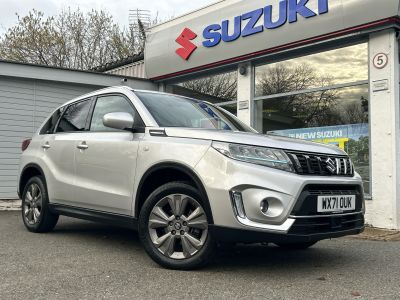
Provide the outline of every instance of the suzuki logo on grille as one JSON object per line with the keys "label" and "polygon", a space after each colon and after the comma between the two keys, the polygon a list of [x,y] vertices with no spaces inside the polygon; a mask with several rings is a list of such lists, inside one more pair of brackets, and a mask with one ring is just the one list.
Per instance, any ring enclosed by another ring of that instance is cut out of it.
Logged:
{"label": "suzuki logo on grille", "polygon": [[329,158],[327,158],[325,162],[326,162],[327,166],[326,167],[328,171],[332,174],[335,174],[337,171],[337,167],[336,163],[333,159]]}
{"label": "suzuki logo on grille", "polygon": [[198,35],[188,28],[185,28],[179,36],[175,41],[180,45],[183,47],[181,48],[177,48],[176,52],[182,59],[187,60],[188,60],[191,55],[197,48],[195,44],[190,41],[194,40],[197,36]]}

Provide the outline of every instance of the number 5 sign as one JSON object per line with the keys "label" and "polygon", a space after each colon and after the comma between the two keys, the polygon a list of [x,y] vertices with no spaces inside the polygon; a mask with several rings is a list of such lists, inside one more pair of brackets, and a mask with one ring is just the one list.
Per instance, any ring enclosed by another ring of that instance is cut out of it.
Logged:
{"label": "number 5 sign", "polygon": [[373,59],[373,63],[374,67],[378,69],[382,69],[386,67],[388,63],[389,59],[388,55],[384,53],[379,53],[375,55]]}

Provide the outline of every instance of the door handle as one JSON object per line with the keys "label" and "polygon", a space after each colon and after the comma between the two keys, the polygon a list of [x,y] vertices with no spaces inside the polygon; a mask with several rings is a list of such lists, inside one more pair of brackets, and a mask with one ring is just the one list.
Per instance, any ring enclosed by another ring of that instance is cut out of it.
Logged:
{"label": "door handle", "polygon": [[89,146],[85,143],[87,142],[84,142],[80,143],[78,146],[77,144],[77,148],[81,150],[85,150],[88,149]]}
{"label": "door handle", "polygon": [[46,143],[41,146],[41,147],[46,150],[52,147],[50,146],[49,142],[44,142]]}

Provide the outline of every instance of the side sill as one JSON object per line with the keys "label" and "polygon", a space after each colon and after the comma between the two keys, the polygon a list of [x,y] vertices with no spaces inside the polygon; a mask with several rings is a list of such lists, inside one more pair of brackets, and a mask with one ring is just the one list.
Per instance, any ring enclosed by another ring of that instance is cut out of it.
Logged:
{"label": "side sill", "polygon": [[136,230],[138,229],[138,221],[136,218],[129,216],[116,214],[100,211],[82,208],[71,206],[59,204],[49,204],[49,208],[51,212],[70,217],[91,221],[109,224],[112,225],[131,229]]}

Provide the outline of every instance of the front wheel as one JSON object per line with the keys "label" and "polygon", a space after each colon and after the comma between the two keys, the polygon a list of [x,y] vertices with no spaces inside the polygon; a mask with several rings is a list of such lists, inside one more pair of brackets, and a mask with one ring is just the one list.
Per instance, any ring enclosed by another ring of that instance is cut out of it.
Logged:
{"label": "front wheel", "polygon": [[317,243],[317,241],[313,241],[313,242],[292,243],[283,243],[285,242],[279,243],[274,243],[278,246],[285,249],[292,250],[303,250],[307,249],[311,247]]}
{"label": "front wheel", "polygon": [[204,207],[204,200],[195,188],[185,183],[179,182],[173,182],[164,185],[155,190],[148,198],[144,204],[139,217],[139,235],[146,251],[153,260],[165,268],[185,270],[199,268],[208,262],[214,253],[214,243],[208,231],[208,220],[210,219]]}

